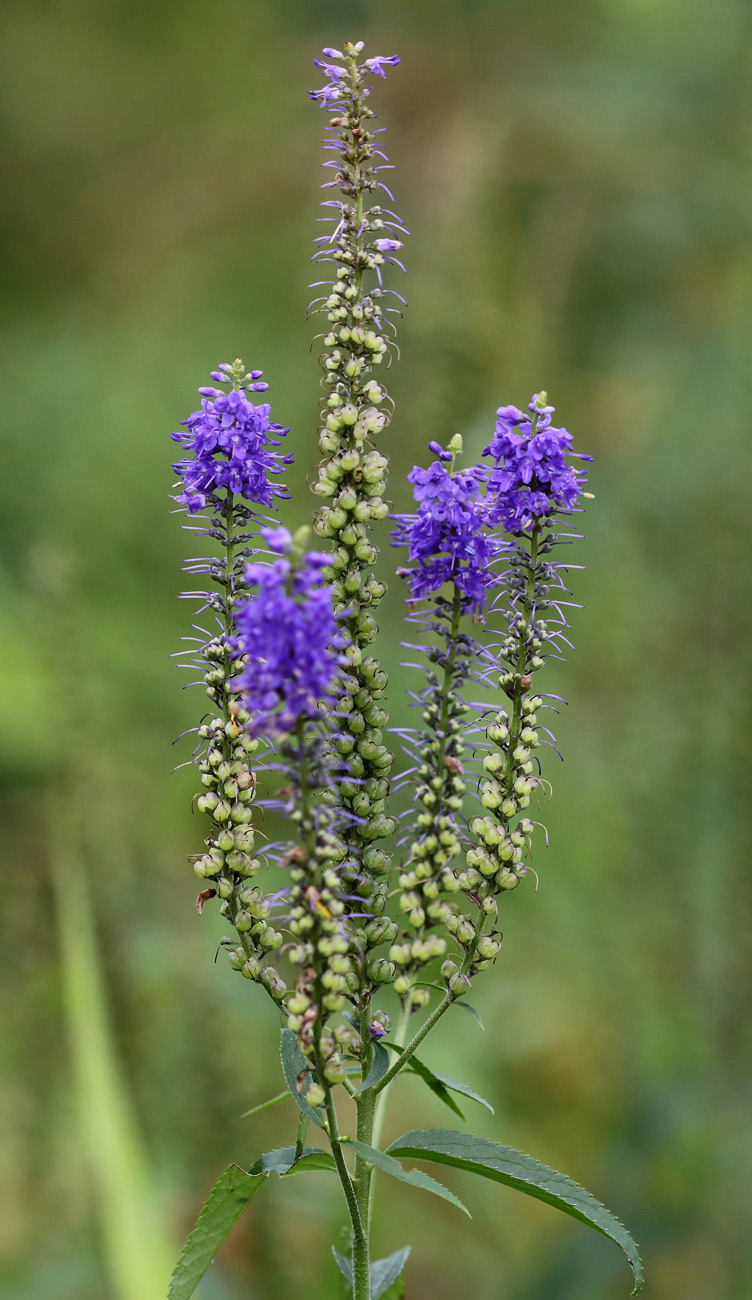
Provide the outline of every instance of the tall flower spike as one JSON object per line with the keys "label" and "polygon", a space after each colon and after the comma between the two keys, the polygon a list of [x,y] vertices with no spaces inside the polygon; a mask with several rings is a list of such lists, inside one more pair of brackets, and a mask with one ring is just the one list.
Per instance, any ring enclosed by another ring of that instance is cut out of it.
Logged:
{"label": "tall flower spike", "polygon": [[[284,991],[284,983],[260,961],[258,946],[247,931],[268,915],[270,908],[251,882],[262,866],[254,852],[256,840],[252,810],[256,780],[249,763],[259,744],[246,730],[249,716],[230,684],[238,668],[234,646],[236,603],[246,590],[246,569],[258,528],[258,507],[268,508],[286,489],[273,479],[292,458],[276,451],[286,430],[271,421],[269,404],[254,405],[248,395],[267,390],[260,371],[247,372],[240,360],[220,366],[211,376],[216,385],[229,384],[229,392],[219,387],[201,388],[202,406],[183,422],[186,430],[171,435],[191,455],[173,465],[184,487],[175,499],[189,514],[189,529],[218,543],[219,555],[188,561],[186,572],[208,576],[211,589],[183,593],[213,615],[214,628],[194,627],[199,634],[196,657],[188,666],[200,670],[213,709],[198,728],[199,743],[194,758],[200,771],[202,791],[197,801],[198,810],[211,818],[204,851],[193,864],[196,874],[207,884],[199,896],[200,909],[209,898],[219,897],[222,914],[238,929],[239,947],[228,950],[231,966],[261,980],[276,1001]],[[282,945],[282,933],[265,923],[263,955]]]}
{"label": "tall flower spike", "polygon": [[411,844],[409,858],[400,876],[400,908],[407,924],[389,955],[399,968],[394,990],[412,1007],[428,1003],[430,989],[420,981],[423,967],[446,952],[445,930],[461,939],[465,927],[472,936],[475,928],[448,899],[457,896],[462,882],[453,866],[461,851],[464,833],[459,820],[466,787],[465,757],[468,705],[462,695],[467,682],[475,678],[481,647],[463,628],[463,615],[472,614],[478,621],[490,587],[499,580],[492,569],[503,548],[491,535],[482,488],[486,474],[478,465],[458,473],[454,463],[462,448],[462,438],[456,434],[446,452],[434,441],[428,445],[437,457],[427,470],[417,467],[408,475],[418,507],[416,514],[397,516],[392,545],[407,547],[412,567],[397,570],[410,584],[410,621],[421,629],[423,641],[406,647],[421,652],[430,661],[426,688],[413,699],[422,712],[423,727],[399,732],[415,766],[404,775],[414,792],[413,804],[407,815],[408,829],[401,842]]}
{"label": "tall flower spike", "polygon": [[[509,706],[498,710],[484,731],[490,747],[483,760],[484,778],[480,800],[487,813],[470,823],[478,843],[468,851],[466,882],[483,900],[515,887],[527,872],[525,860],[534,826],[525,813],[541,783],[541,765],[534,753],[543,743],[555,746],[553,735],[538,723],[538,713],[547,706],[533,685],[548,656],[560,657],[568,624],[563,610],[570,604],[563,576],[570,566],[547,559],[555,545],[570,542],[576,536],[568,529],[568,515],[575,509],[585,481],[585,472],[573,470],[564,457],[571,456],[572,439],[566,430],[553,428],[546,393],[535,394],[526,415],[513,406],[499,409],[495,437],[486,453],[497,461],[489,477],[487,503],[490,516],[514,535],[498,604],[507,625],[501,643],[484,647],[484,679],[497,682],[509,699]],[[476,941],[468,974],[473,974],[495,955],[498,946],[490,935]]]}
{"label": "tall flower spike", "polygon": [[[378,552],[369,537],[370,526],[389,512],[383,497],[388,461],[371,443],[388,423],[388,397],[375,372],[388,352],[385,294],[381,272],[401,246],[402,225],[392,211],[370,201],[379,188],[393,201],[379,175],[389,164],[369,125],[374,116],[367,104],[369,78],[399,62],[395,56],[359,60],[363,46],[347,44],[343,52],[325,49],[326,62],[316,60],[328,81],[310,97],[333,113],[324,147],[336,156],[323,164],[335,174],[323,188],[338,191],[338,197],[324,202],[333,230],[320,238],[314,261],[333,264],[337,272],[328,294],[311,305],[326,314],[330,328],[324,339],[323,382],[328,392],[318,444],[324,456],[313,492],[332,501],[317,512],[314,528],[333,548],[330,558],[335,604],[350,640],[346,652],[350,664],[338,708],[347,720],[335,744],[349,767],[348,779],[339,784],[338,798],[350,821],[343,831],[354,863],[351,888],[374,915],[382,915],[385,904],[388,861],[377,842],[393,832],[396,822],[385,815],[388,774],[394,758],[383,742],[383,729],[388,716],[382,704],[387,677],[367,648],[378,632],[373,612],[386,588],[369,572]],[[363,903],[353,902],[353,911],[362,911]]]}

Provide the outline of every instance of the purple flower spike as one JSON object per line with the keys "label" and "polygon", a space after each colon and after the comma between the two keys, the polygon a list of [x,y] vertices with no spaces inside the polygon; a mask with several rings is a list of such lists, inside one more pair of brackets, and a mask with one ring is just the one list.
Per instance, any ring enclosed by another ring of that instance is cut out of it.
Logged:
{"label": "purple flower spike", "polygon": [[489,520],[480,493],[485,471],[476,466],[452,475],[445,463],[454,459],[452,452],[446,452],[435,442],[429,448],[441,457],[425,470],[416,466],[408,476],[419,508],[415,515],[395,516],[397,527],[392,533],[393,546],[408,546],[409,559],[416,566],[406,571],[412,598],[425,598],[436,592],[447,582],[453,581],[463,596],[465,610],[479,611],[485,603],[487,589],[497,581],[490,567],[501,552],[502,546],[488,535]]}
{"label": "purple flower spike", "polygon": [[299,720],[318,717],[321,701],[328,701],[341,661],[340,651],[344,643],[333,611],[331,590],[322,583],[322,571],[331,562],[328,556],[315,552],[297,556],[291,534],[282,527],[260,531],[270,550],[279,557],[270,565],[257,562],[246,567],[246,583],[260,588],[249,601],[236,607],[235,618],[238,634],[233,643],[236,652],[246,659],[241,671],[234,680],[234,689],[243,693],[245,707],[251,715],[250,729],[255,735],[279,736],[294,730]]}
{"label": "purple flower spike", "polygon": [[[183,481],[184,491],[174,499],[193,513],[209,508],[222,510],[226,500],[217,493],[223,489],[255,505],[272,506],[276,497],[286,495],[284,487],[271,481],[269,476],[278,474],[292,458],[274,450],[288,431],[271,421],[269,404],[254,405],[243,390],[224,391],[210,386],[198,389],[202,399],[201,407],[183,422],[188,432],[174,432],[171,437],[194,456],[174,463],[173,468]],[[244,387],[252,392],[265,391],[269,385],[258,381],[261,371],[255,371],[245,378]],[[228,374],[216,371],[211,376],[227,383]]]}
{"label": "purple flower spike", "polygon": [[487,498],[492,522],[501,525],[512,534],[527,532],[536,524],[559,511],[573,509],[586,481],[586,471],[573,469],[565,457],[571,456],[572,437],[566,430],[551,427],[551,418],[554,408],[546,404],[546,394],[536,394],[530,404],[531,418],[512,406],[498,408],[494,438],[484,454],[493,457],[496,464],[489,477]]}

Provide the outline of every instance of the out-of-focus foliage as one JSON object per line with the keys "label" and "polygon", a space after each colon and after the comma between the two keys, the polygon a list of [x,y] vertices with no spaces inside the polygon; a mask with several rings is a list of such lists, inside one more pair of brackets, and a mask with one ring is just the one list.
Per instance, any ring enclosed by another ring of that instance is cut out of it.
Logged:
{"label": "out-of-focus foliage", "polygon": [[[473,993],[488,1029],[457,1013],[424,1053],[430,1065],[463,1077],[496,1102],[496,1115],[473,1116],[475,1128],[568,1172],[617,1210],[644,1246],[650,1295],[659,1300],[736,1300],[752,1291],[751,1180],[752,873],[747,767],[752,705],[750,271],[751,12],[746,0],[249,0],[46,0],[7,4],[0,17],[4,159],[3,409],[0,762],[4,845],[1,1290],[8,1300],[121,1300],[102,1219],[101,1177],[79,1133],[70,1005],[66,1005],[52,880],[63,856],[89,875],[121,1090],[136,1118],[165,1237],[178,1241],[223,1166],[290,1142],[295,1118],[284,1104],[241,1121],[240,1114],[278,1090],[275,1013],[261,994],[211,961],[222,924],[195,914],[188,855],[200,846],[190,770],[168,773],[190,750],[169,745],[203,707],[168,658],[189,623],[178,567],[193,543],[169,510],[171,432],[213,365],[240,355],[270,379],[275,418],[292,425],[294,524],[310,516],[305,474],[316,455],[317,371],[305,318],[323,115],[305,100],[319,47],[365,37],[371,51],[404,58],[378,95],[401,209],[411,229],[401,363],[389,380],[398,408],[390,436],[395,508],[408,508],[404,475],[432,439],[462,431],[473,454],[486,444],[496,406],[545,387],[580,446],[597,457],[577,585],[576,656],[550,673],[550,688],[571,701],[556,730],[567,761],[557,764],[538,894],[530,881],[504,904],[502,957]],[[473,1210],[473,1223],[407,1187],[381,1197],[375,1249],[383,1255],[412,1240],[409,1300],[610,1300],[628,1281],[607,1244],[541,1206],[457,1175],[447,1179]],[[334,1183],[318,1175],[265,1188],[222,1252],[206,1284],[207,1300],[329,1298],[341,1215]],[[401,1083],[385,1135],[446,1122],[440,1105],[415,1078]],[[401,593],[393,582],[384,617],[385,654],[396,677]],[[60,798],[73,799],[80,830],[61,847]],[[393,691],[393,719],[406,722],[404,701]]]}

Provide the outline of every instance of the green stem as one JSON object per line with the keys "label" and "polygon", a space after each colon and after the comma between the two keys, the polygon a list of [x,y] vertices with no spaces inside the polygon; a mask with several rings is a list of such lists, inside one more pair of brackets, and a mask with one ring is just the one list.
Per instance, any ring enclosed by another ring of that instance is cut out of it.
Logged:
{"label": "green stem", "polygon": [[[354,1183],[345,1161],[339,1136],[337,1117],[331,1087],[325,1076],[325,1064],[321,1050],[322,1018],[320,1013],[313,1026],[313,1055],[319,1082],[325,1093],[325,1110],[327,1118],[327,1130],[335,1165],[343,1190],[351,1223],[352,1243],[353,1273],[360,1278],[359,1288],[353,1292],[357,1300],[370,1300],[370,1267],[367,1234],[364,1229]],[[305,722],[300,718],[297,727],[297,740],[301,755],[300,774],[300,797],[301,825],[309,864],[313,861],[315,846],[315,831],[311,807],[312,785],[310,781],[305,746]],[[321,979],[321,971],[317,968],[315,983],[316,1005],[323,1007],[324,990]],[[365,1290],[363,1286],[363,1276],[365,1276]]]}
{"label": "green stem", "polygon": [[[372,1134],[371,1145],[378,1148],[381,1138],[386,1113],[386,1109],[389,1087],[387,1087],[377,1095]],[[393,1040],[399,1048],[404,1046],[407,1035],[411,1010],[410,1005],[402,1005]]]}

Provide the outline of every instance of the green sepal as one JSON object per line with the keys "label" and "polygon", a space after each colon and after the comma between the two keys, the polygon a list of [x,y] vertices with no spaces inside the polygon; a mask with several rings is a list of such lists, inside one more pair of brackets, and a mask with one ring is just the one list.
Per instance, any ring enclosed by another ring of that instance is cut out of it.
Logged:
{"label": "green sepal", "polygon": [[[370,1288],[371,1300],[378,1300],[398,1279],[402,1273],[412,1248],[408,1246],[383,1259],[372,1262],[370,1266]],[[338,1267],[349,1285],[353,1287],[353,1269],[351,1259],[342,1255],[332,1246],[332,1252]]]}
{"label": "green sepal", "polygon": [[226,1169],[213,1187],[181,1252],[171,1279],[168,1300],[189,1300],[220,1247],[266,1178],[265,1172],[247,1173],[234,1163]]}
{"label": "green sepal", "polygon": [[[307,1063],[295,1034],[287,1028],[281,1030],[280,1055],[283,1073],[290,1093],[301,1111],[320,1128],[325,1129],[321,1108],[312,1108],[305,1099],[305,1093],[310,1080]],[[298,1092],[298,1079],[303,1076],[303,1091]]]}
{"label": "green sepal", "polygon": [[519,1151],[484,1138],[447,1130],[432,1129],[411,1131],[391,1144],[388,1153],[441,1163],[472,1172],[512,1187],[547,1203],[596,1229],[619,1245],[629,1261],[635,1278],[634,1296],[641,1290],[644,1279],[638,1247],[632,1237],[616,1217],[592,1195],[572,1180]]}
{"label": "green sepal", "polygon": [[341,1138],[342,1142],[347,1144],[363,1159],[377,1168],[401,1181],[431,1192],[455,1205],[470,1217],[470,1213],[461,1201],[439,1182],[417,1170],[405,1170],[399,1162],[391,1156],[353,1138]]}

